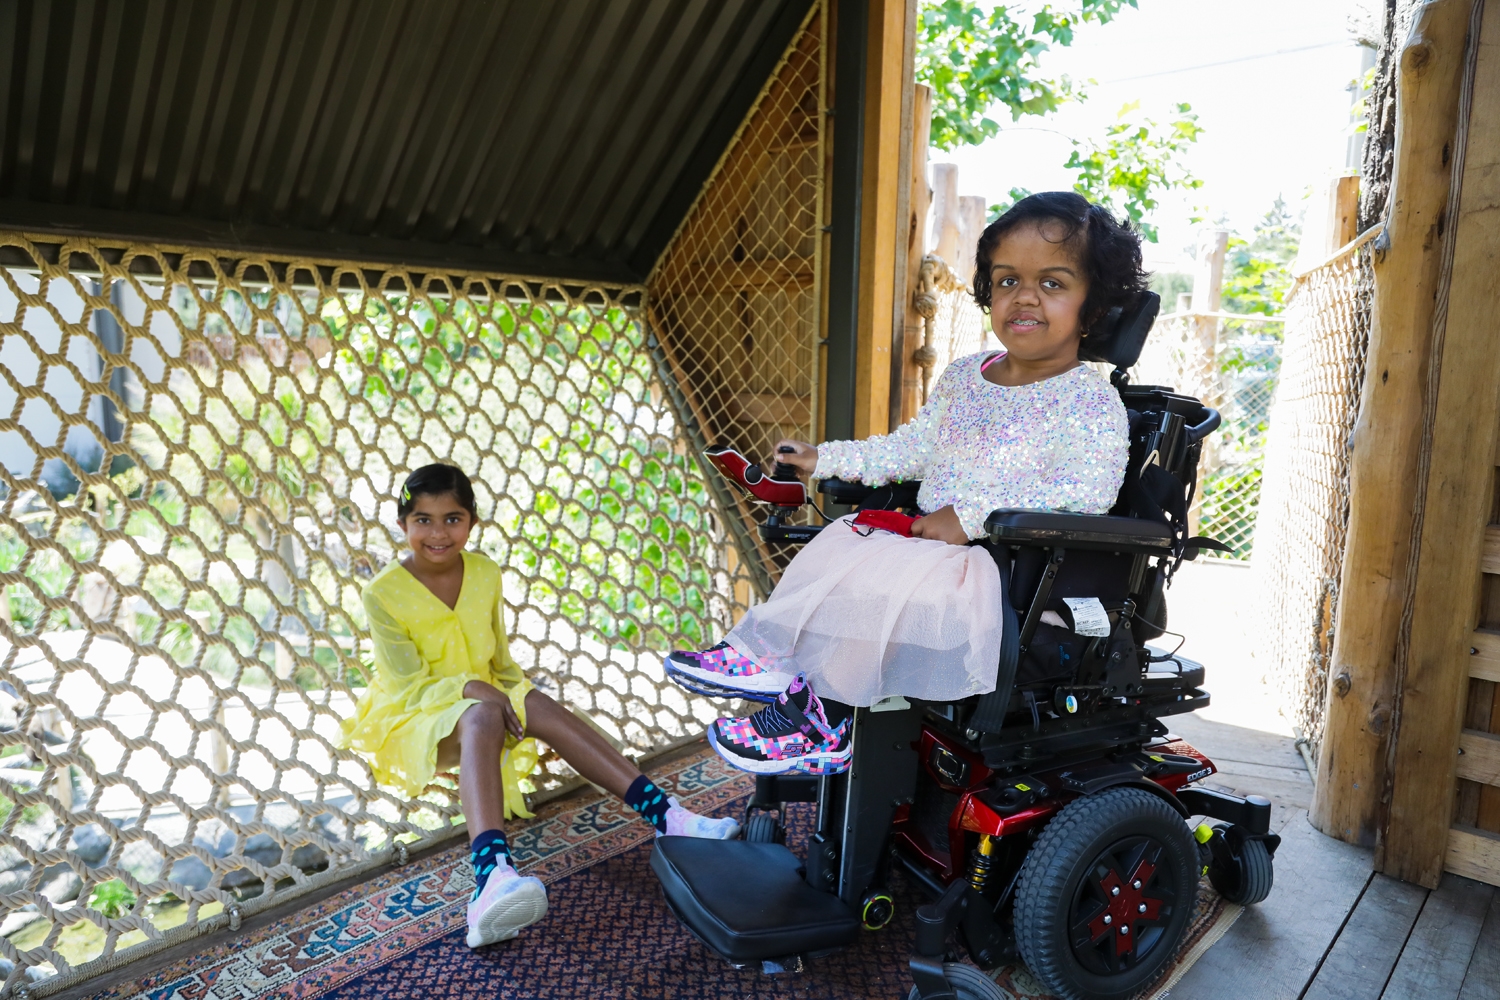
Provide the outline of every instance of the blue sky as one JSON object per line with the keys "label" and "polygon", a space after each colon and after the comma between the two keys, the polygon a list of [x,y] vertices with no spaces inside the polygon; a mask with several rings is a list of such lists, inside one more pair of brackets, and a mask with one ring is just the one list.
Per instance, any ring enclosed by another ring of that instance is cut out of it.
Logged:
{"label": "blue sky", "polygon": [[958,162],[960,194],[981,194],[993,203],[1015,185],[1038,191],[1066,186],[1071,175],[1060,167],[1072,148],[1068,137],[1100,136],[1126,103],[1139,100],[1142,112],[1164,118],[1177,101],[1191,103],[1206,131],[1185,161],[1205,187],[1164,202],[1154,220],[1161,230],[1160,243],[1147,251],[1153,268],[1190,267],[1185,250],[1194,240],[1193,213],[1227,221],[1246,234],[1279,193],[1300,212],[1307,189],[1344,170],[1350,126],[1348,85],[1360,74],[1361,56],[1349,23],[1368,6],[1361,0],[1140,0],[1140,10],[1127,11],[1108,26],[1085,25],[1072,47],[1047,54],[1045,72],[1098,80],[1086,102],[1066,107],[1048,119],[1026,118],[980,146],[930,154],[932,162]]}

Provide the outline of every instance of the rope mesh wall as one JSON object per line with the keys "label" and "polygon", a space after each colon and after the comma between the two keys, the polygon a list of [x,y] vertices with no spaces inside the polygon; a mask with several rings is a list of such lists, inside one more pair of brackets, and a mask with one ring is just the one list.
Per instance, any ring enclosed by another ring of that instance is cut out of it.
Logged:
{"label": "rope mesh wall", "polygon": [[1248,561],[1254,547],[1262,487],[1265,444],[1270,422],[1270,406],[1282,365],[1281,318],[1222,314],[1173,313],[1159,318],[1131,375],[1134,383],[1168,385],[1221,411],[1221,429],[1206,439],[1195,497],[1189,516],[1194,532],[1208,535],[1232,546],[1228,558]]}
{"label": "rope mesh wall", "polygon": [[[818,344],[821,323],[823,184],[827,152],[823,60],[823,17],[816,8],[790,47],[782,63],[648,281],[650,315],[662,372],[670,374],[677,405],[697,447],[718,443],[733,445],[754,460],[767,460],[780,437],[817,441],[820,426]],[[791,553],[761,542],[754,528],[765,513],[723,490],[714,476],[718,499],[733,527],[756,591],[767,592]],[[747,604],[754,595],[741,589],[737,599]]]}
{"label": "rope mesh wall", "polygon": [[989,317],[975,305],[970,287],[937,253],[924,256],[919,272],[918,287],[914,295],[914,306],[924,321],[924,344],[914,352],[914,359],[923,370],[922,401],[925,402],[936,380],[954,360],[985,349],[999,349],[1001,345],[990,326]]}
{"label": "rope mesh wall", "polygon": [[1322,737],[1327,676],[1349,511],[1349,458],[1369,339],[1373,277],[1368,242],[1360,239],[1340,255],[1299,278],[1287,298],[1284,372],[1274,401],[1265,462],[1265,488],[1261,500],[1261,529],[1256,546],[1255,568],[1262,641],[1255,654],[1266,657],[1286,713],[1304,735],[1316,756]]}
{"label": "rope mesh wall", "polygon": [[[713,642],[742,611],[723,526],[659,381],[635,309],[643,288],[583,288],[485,273],[442,278],[323,261],[222,260],[207,252],[81,241],[59,247],[0,232],[0,389],[0,821],[0,946],[9,991],[46,977],[59,986],[304,890],[319,870],[340,877],[405,842],[441,837],[459,818],[453,781],[442,777],[416,802],[377,786],[362,759],[334,746],[370,661],[359,596],[362,583],[398,552],[393,491],[412,467],[449,460],[474,474],[483,524],[472,543],[504,566],[512,651],[538,686],[584,711],[629,749],[646,750],[697,730],[719,713],[664,681],[660,650]],[[554,757],[531,780],[545,790],[570,776]],[[782,308],[801,318],[813,308],[800,298]]]}

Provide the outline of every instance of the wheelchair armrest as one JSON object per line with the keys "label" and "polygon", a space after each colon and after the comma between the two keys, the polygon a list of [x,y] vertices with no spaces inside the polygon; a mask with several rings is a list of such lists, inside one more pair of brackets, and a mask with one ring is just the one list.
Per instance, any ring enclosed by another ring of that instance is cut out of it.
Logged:
{"label": "wheelchair armrest", "polygon": [[997,544],[1044,546],[1059,546],[1064,548],[1114,551],[1171,552],[1174,536],[1167,523],[1125,517],[1042,510],[1001,509],[992,512],[986,520],[985,527],[991,541]]}
{"label": "wheelchair armrest", "polygon": [[885,484],[880,486],[870,486],[858,481],[848,481],[836,478],[830,478],[819,481],[818,491],[828,497],[831,501],[852,506],[857,506],[878,490],[889,488],[892,492],[893,505],[897,507],[915,507],[917,494],[921,486],[921,480]]}

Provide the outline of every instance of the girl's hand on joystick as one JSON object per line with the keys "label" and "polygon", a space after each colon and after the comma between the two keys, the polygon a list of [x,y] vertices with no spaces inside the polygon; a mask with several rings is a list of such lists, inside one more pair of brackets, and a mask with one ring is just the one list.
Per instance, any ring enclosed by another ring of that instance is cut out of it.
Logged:
{"label": "girl's hand on joystick", "polygon": [[805,442],[788,439],[782,439],[776,443],[773,462],[791,466],[797,470],[799,478],[811,476],[817,467],[818,449],[814,446]]}
{"label": "girl's hand on joystick", "polygon": [[913,537],[942,541],[954,545],[967,545],[970,540],[965,531],[953,506],[948,505],[929,515],[918,518],[912,523],[911,532]]}

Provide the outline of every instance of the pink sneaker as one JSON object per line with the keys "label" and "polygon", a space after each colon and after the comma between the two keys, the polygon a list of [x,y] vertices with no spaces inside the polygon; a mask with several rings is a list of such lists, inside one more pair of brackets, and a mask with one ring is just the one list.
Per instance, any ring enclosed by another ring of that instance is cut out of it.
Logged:
{"label": "pink sneaker", "polygon": [[545,887],[539,879],[529,876],[522,877],[510,864],[500,864],[494,869],[479,896],[467,905],[467,944],[471,949],[515,938],[520,930],[540,920],[546,914],[548,902]]}
{"label": "pink sneaker", "polygon": [[750,717],[733,719],[719,718],[708,728],[708,742],[722,759],[741,770],[759,774],[803,773],[813,775],[834,775],[849,769],[852,757],[849,719],[845,719],[836,727],[830,724],[822,704],[801,673],[775,701]]}
{"label": "pink sneaker", "polygon": [[739,697],[768,702],[772,701],[793,681],[793,675],[767,668],[736,650],[725,641],[703,651],[674,651],[663,660],[666,675],[688,691],[713,697]]}
{"label": "pink sneaker", "polygon": [[675,796],[668,799],[670,805],[665,817],[667,829],[665,833],[658,832],[657,836],[680,836],[706,839],[725,840],[733,839],[739,834],[740,824],[731,817],[711,818],[699,815],[682,806]]}

